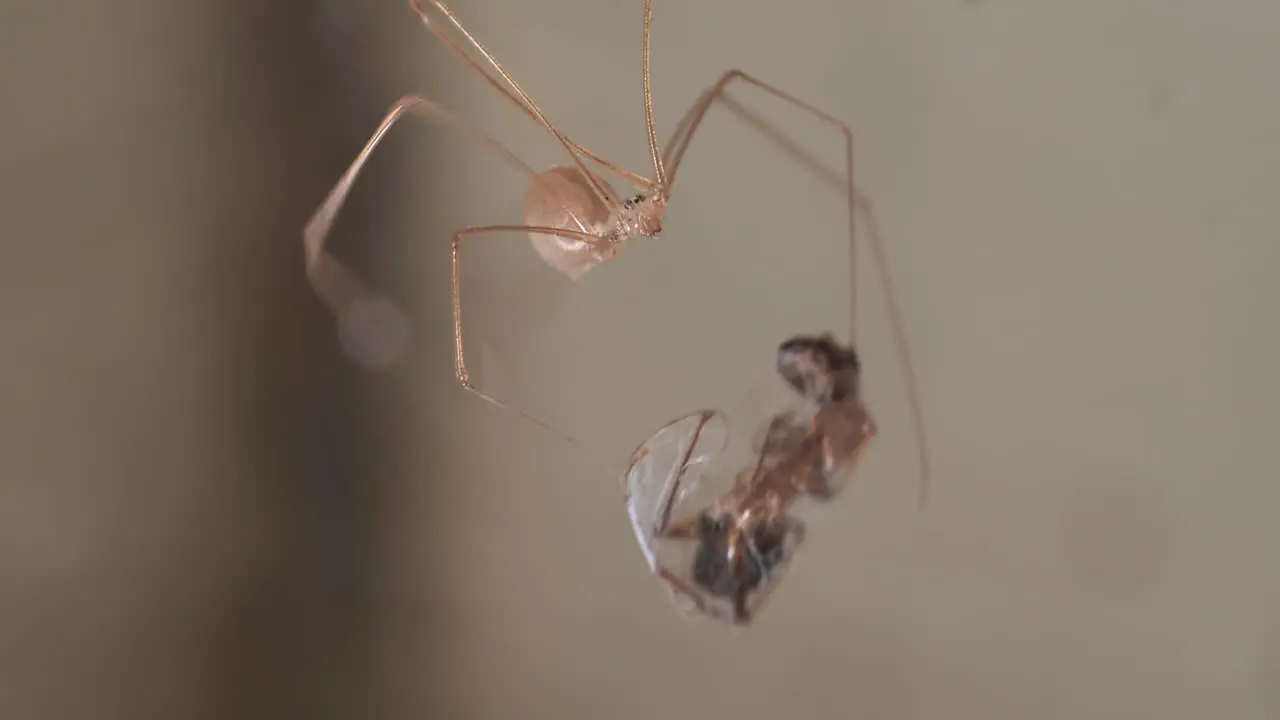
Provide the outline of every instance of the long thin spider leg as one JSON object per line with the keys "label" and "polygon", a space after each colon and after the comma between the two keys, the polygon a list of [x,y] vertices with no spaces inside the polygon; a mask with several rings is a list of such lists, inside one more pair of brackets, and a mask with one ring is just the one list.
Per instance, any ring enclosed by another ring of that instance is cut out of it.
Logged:
{"label": "long thin spider leg", "polygon": [[[618,211],[618,202],[609,192],[602,187],[599,179],[587,167],[580,157],[575,153],[573,145],[567,139],[545,116],[538,106],[498,61],[462,24],[447,5],[441,0],[428,0],[445,17],[490,64],[521,100],[526,108],[535,116],[539,123],[555,137],[567,151],[574,163],[583,174],[591,188],[601,202],[613,212]],[[422,6],[420,0],[410,0],[410,5],[430,32],[455,51],[460,51],[434,23]]]}
{"label": "long thin spider leg", "polygon": [[[689,129],[695,117],[700,118],[706,112],[705,108],[716,98],[717,85],[703,91],[679,121],[663,151],[663,158],[665,167],[674,169],[673,158],[678,154],[683,155],[684,149],[688,143]],[[671,177],[667,176],[668,187],[671,183]]]}
{"label": "long thin spider leg", "polygon": [[650,64],[651,48],[652,0],[645,0],[644,10],[645,14],[643,26],[643,91],[647,136],[657,185],[662,188],[667,188],[667,183],[664,165],[657,139],[655,128],[651,87],[651,75]]}
{"label": "long thin spider leg", "polygon": [[668,146],[669,153],[667,185],[672,187],[680,164],[694,135],[697,131],[711,105],[722,96],[728,84],[735,80],[741,80],[832,125],[846,136],[847,156],[846,169],[849,179],[849,212],[852,226],[853,210],[852,160],[853,154],[852,130],[843,121],[780,89],[738,69],[732,69],[723,74],[710,89],[703,93],[677,125],[677,133]]}
{"label": "long thin spider leg", "polygon": [[[477,72],[493,87],[515,105],[528,117],[536,122],[539,117],[513,93],[503,85],[477,62],[462,50],[450,39],[441,35],[437,35],[452,51]],[[606,159],[565,134],[564,139],[572,149],[624,179],[635,184],[651,188],[660,187],[656,181],[620,166]]]}
{"label": "long thin spider leg", "polygon": [[460,286],[460,244],[463,237],[510,232],[538,233],[557,236],[581,241],[599,249],[608,249],[607,241],[587,233],[557,228],[519,225],[492,225],[466,228],[454,232],[451,245],[452,265],[452,305],[455,352],[455,377],[459,384],[467,391],[500,408],[517,414],[572,445],[581,447],[577,441],[544,421],[521,409],[510,405],[475,387],[471,381],[466,365],[463,343]]}
{"label": "long thin spider leg", "polygon": [[[467,53],[463,50],[450,38],[436,27],[428,25],[428,29],[452,52],[476,72],[480,74],[489,85],[499,92],[531,119],[538,123],[538,117],[533,110]],[[565,135],[564,140],[577,152],[615,173],[620,177],[636,184],[652,188],[658,185],[655,181],[611,162]],[[602,184],[603,189],[608,190],[608,186]]]}
{"label": "long thin spider leg", "polygon": [[[927,503],[932,485],[931,453],[925,426],[923,406],[919,391],[919,384],[911,356],[904,317],[899,305],[882,237],[873,204],[863,193],[855,193],[856,208],[863,220],[876,265],[877,277],[881,285],[890,317],[890,325],[894,336],[895,348],[903,372],[918,453],[920,484],[918,507],[923,509]],[[845,192],[847,185],[844,178],[808,154],[793,141],[727,96],[722,96],[717,100],[739,118],[754,128],[791,157],[822,178],[823,182],[838,192]],[[876,428],[872,422],[873,435]]]}
{"label": "long thin spider leg", "polygon": [[328,252],[323,247],[339,212],[364,166],[376,147],[394,125],[408,113],[445,122],[479,138],[509,164],[533,178],[537,175],[533,169],[491,136],[460,122],[458,118],[438,104],[423,97],[411,95],[402,98],[393,105],[364,147],[330,191],[303,230],[304,258],[305,268],[314,289],[336,315],[342,317],[355,301],[373,295],[367,285]]}
{"label": "long thin spider leg", "polygon": [[[850,250],[851,279],[856,278],[855,233],[855,188],[853,180],[853,159],[854,151],[852,131],[843,121],[792,95],[738,69],[732,69],[723,74],[710,89],[702,94],[677,126],[677,133],[668,149],[671,154],[667,179],[668,189],[673,186],[679,167],[690,144],[712,104],[721,99],[729,83],[735,80],[742,80],[779,99],[824,121],[836,128],[845,136],[846,152],[845,165]],[[850,305],[850,326],[856,326],[856,294],[851,294]],[[851,327],[851,343],[856,341]]]}
{"label": "long thin spider leg", "polygon": [[897,352],[905,377],[905,386],[912,415],[917,444],[920,449],[919,456],[921,483],[918,508],[922,510],[927,504],[931,489],[931,459],[924,419],[923,403],[919,391],[919,383],[911,357],[910,345],[906,334],[905,323],[897,297],[874,209],[865,198],[858,196],[858,207],[867,226],[873,255],[889,314]]}
{"label": "long thin spider leg", "polygon": [[[672,184],[690,141],[713,103],[720,102],[793,157],[812,169],[817,169],[826,181],[847,196],[849,220],[851,297],[850,302],[851,341],[856,341],[856,266],[855,229],[856,212],[861,210],[868,225],[869,242],[890,316],[899,363],[903,370],[917,445],[921,489],[918,504],[921,509],[926,505],[932,482],[931,460],[917,378],[902,315],[889,271],[887,255],[869,202],[858,194],[853,179],[853,135],[848,125],[837,118],[789,94],[735,68],[722,75],[712,87],[702,94],[681,120],[667,150],[672,155],[668,165],[668,185]],[[727,84],[736,79],[740,79],[836,127],[845,137],[845,177],[838,179],[828,177],[824,167],[778,131],[723,94]]]}

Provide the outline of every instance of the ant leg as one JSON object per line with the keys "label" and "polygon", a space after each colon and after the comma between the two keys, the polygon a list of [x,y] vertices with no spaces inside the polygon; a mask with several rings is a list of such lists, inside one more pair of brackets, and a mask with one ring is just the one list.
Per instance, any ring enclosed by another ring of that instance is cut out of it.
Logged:
{"label": "ant leg", "polygon": [[[898,359],[904,375],[917,447],[920,484],[918,507],[922,510],[927,501],[931,485],[931,463],[919,386],[905,329],[905,323],[897,300],[885,250],[870,202],[856,191],[853,178],[853,132],[846,123],[782,90],[737,69],[727,72],[703,93],[680,121],[667,148],[668,190],[672,184],[692,138],[712,104],[718,101],[808,167],[816,170],[847,196],[851,290],[850,307],[850,342],[856,342],[856,273],[855,214],[861,212],[867,225],[870,246],[890,317]],[[808,156],[792,142],[723,94],[726,87],[733,80],[741,80],[835,127],[845,138],[845,179],[832,181],[825,168]]]}
{"label": "ant leg", "polygon": [[741,587],[734,593],[733,600],[733,620],[735,625],[746,626],[751,623],[753,612],[748,606],[748,597],[750,590],[745,587]]}
{"label": "ant leg", "polygon": [[[402,330],[408,326],[402,314],[389,302],[370,289],[367,284],[325,249],[325,243],[333,227],[336,217],[369,157],[388,131],[407,113],[453,125],[481,140],[509,164],[532,177],[538,176],[533,169],[491,136],[459,121],[457,117],[436,103],[421,96],[411,95],[402,98],[393,105],[361,151],[330,191],[303,230],[304,261],[306,273],[315,291],[338,318],[341,325],[350,325],[352,315],[365,311],[380,310],[383,320]],[[356,347],[363,362],[380,365],[390,360],[391,349],[378,350],[373,347],[375,338],[363,337],[363,346]],[[372,318],[361,318],[361,324]]]}
{"label": "ant leg", "polygon": [[580,446],[575,440],[542,420],[525,411],[507,404],[474,386],[467,370],[463,345],[460,288],[460,242],[465,237],[508,232],[540,233],[581,241],[602,252],[610,248],[608,241],[587,233],[558,228],[517,225],[495,225],[465,228],[455,232],[451,242],[452,264],[452,298],[453,328],[455,347],[455,378],[465,390],[498,407],[517,414],[572,445]]}
{"label": "ant leg", "polygon": [[724,615],[717,607],[708,604],[704,594],[666,568],[658,568],[656,574],[667,585],[669,593],[674,597],[680,597],[691,602],[698,613],[714,619],[721,619]]}

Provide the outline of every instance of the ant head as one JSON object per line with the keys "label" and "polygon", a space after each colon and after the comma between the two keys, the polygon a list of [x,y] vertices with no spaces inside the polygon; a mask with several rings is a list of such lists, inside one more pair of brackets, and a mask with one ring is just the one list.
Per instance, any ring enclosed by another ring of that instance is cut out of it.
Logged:
{"label": "ant head", "polygon": [[798,336],[788,339],[779,346],[777,358],[777,371],[797,393],[820,404],[840,402],[857,393],[861,362],[852,346],[840,346],[829,332],[820,336]]}

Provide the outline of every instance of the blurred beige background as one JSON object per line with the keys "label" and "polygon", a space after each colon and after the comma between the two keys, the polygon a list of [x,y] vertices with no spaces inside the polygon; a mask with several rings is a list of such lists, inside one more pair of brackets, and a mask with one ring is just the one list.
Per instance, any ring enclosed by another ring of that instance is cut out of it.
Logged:
{"label": "blurred beige background", "polygon": [[[121,0],[98,7],[13,1],[0,10],[3,95],[6,362],[0,493],[0,713],[5,718],[493,717],[1262,718],[1280,717],[1280,583],[1272,409],[1279,403],[1273,273],[1280,260],[1270,209],[1280,187],[1280,111],[1272,70],[1280,60],[1280,18],[1263,3],[925,2],[655,3],[653,82],[660,137],[723,69],[740,66],[846,119],[857,133],[857,183],[873,205],[912,342],[931,438],[936,487],[927,513],[915,512],[915,447],[880,284],[868,265],[859,276],[859,335],[870,400],[883,432],[843,501],[816,520],[802,559],[750,632],[734,635],[677,618],[633,543],[615,474],[632,448],[667,418],[708,404],[730,408],[767,377],[781,335],[847,326],[841,198],[814,172],[723,109],[714,110],[689,154],[661,240],[637,243],[572,287],[539,266],[522,237],[481,242],[464,260],[468,339],[482,382],[579,437],[583,453],[458,391],[451,377],[447,240],[456,226],[518,221],[521,180],[475,146],[413,121],[386,140],[340,220],[334,247],[411,311],[415,351],[392,381],[349,362],[302,273],[299,229],[397,96],[424,90],[493,130],[536,167],[561,161],[548,138],[453,61],[399,2],[179,3]],[[639,79],[641,1],[457,2],[458,13],[569,134],[638,170],[646,163]],[[839,168],[839,136],[745,88],[731,95],[814,158]]]}

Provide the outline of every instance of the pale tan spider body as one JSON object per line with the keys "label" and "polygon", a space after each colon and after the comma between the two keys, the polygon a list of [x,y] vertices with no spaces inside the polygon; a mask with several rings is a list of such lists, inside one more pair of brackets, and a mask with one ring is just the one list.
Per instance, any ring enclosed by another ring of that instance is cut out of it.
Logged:
{"label": "pale tan spider body", "polygon": [[524,217],[526,225],[533,227],[549,227],[590,235],[603,242],[595,243],[575,237],[534,232],[527,233],[532,245],[543,261],[572,280],[576,280],[589,270],[614,258],[623,244],[635,237],[656,237],[661,231],[667,201],[661,193],[647,195],[639,189],[629,200],[617,201],[618,195],[606,181],[597,175],[595,180],[614,203],[615,210],[595,192],[578,166],[555,166],[536,176],[524,198]]}

